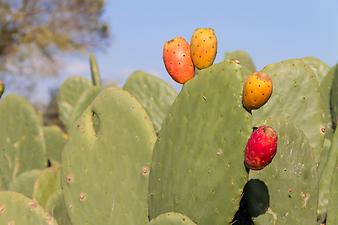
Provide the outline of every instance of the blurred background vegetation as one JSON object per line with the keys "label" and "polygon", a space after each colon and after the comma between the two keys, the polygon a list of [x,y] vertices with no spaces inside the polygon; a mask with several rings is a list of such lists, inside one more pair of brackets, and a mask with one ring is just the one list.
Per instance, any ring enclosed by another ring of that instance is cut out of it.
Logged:
{"label": "blurred background vegetation", "polygon": [[102,50],[108,45],[111,36],[109,26],[102,17],[104,10],[106,4],[104,0],[0,0],[0,79],[4,81],[11,89],[27,98],[41,111],[52,119],[57,117],[57,111],[55,98],[57,93],[57,89],[50,90],[50,102],[47,106],[35,99],[38,83],[47,77],[58,76],[63,68],[62,64],[67,58],[67,56],[74,54],[88,54],[89,52]]}

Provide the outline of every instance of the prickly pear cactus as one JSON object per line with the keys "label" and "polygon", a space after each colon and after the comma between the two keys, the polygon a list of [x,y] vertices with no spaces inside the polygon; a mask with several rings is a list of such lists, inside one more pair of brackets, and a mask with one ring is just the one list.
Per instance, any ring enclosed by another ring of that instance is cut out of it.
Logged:
{"label": "prickly pear cactus", "polygon": [[300,59],[301,60],[311,68],[315,73],[317,79],[319,83],[320,83],[327,74],[329,72],[330,68],[326,63],[317,58],[313,57],[305,57]]}
{"label": "prickly pear cactus", "polygon": [[47,157],[49,160],[61,162],[61,153],[67,139],[67,134],[63,133],[63,131],[57,126],[50,126],[46,127],[43,127],[44,136],[45,142],[46,147]]}
{"label": "prickly pear cactus", "polygon": [[338,76],[338,66],[336,65],[330,69],[325,77],[321,80],[320,87],[321,99],[324,109],[325,114],[329,121],[328,126],[327,124],[328,129],[335,129],[336,125],[336,123],[334,120],[335,115],[330,115],[335,111],[331,111],[331,109],[334,109],[337,103],[334,100],[331,104],[330,102],[331,98],[331,92],[332,84],[334,77]]}
{"label": "prickly pear cactus", "polygon": [[187,217],[179,213],[172,212],[168,212],[160,215],[151,221],[149,225],[197,225],[192,221]]}
{"label": "prickly pear cactus", "polygon": [[101,92],[73,125],[70,131],[69,140],[66,145],[63,154],[62,188],[63,188],[66,205],[73,225],[87,225],[98,224],[113,225],[118,224],[131,225],[148,223],[147,204],[148,177],[152,151],[156,136],[149,118],[140,103],[126,91],[118,88],[106,88]]}
{"label": "prickly pear cactus", "polygon": [[49,214],[55,218],[59,225],[71,225],[71,223],[66,206],[65,202],[64,201],[63,192],[60,190],[59,190],[55,192],[54,193],[53,195],[49,197],[48,201],[46,204],[45,208]]}
{"label": "prickly pear cactus", "polygon": [[60,165],[57,164],[42,171],[41,171],[40,175],[37,178],[34,184],[33,194],[32,197],[44,208],[50,196],[61,188],[60,181]]}
{"label": "prickly pear cactus", "polygon": [[5,90],[5,86],[2,80],[0,80],[0,98],[1,98]]}
{"label": "prickly pear cactus", "polygon": [[[338,135],[337,131],[334,135],[328,158],[327,157],[326,165],[321,175],[319,185],[319,197],[317,213],[318,213],[318,221],[323,222],[328,214],[327,222],[329,219],[331,223],[327,223],[328,225],[337,224],[332,221],[338,221],[337,210],[337,206],[338,193],[337,189],[338,185],[337,175],[338,169],[337,165],[338,149]],[[328,206],[331,212],[331,216],[328,212]]]}
{"label": "prickly pear cactus", "polygon": [[337,153],[336,152],[332,145],[332,139],[333,133],[332,129],[328,129],[325,135],[325,141],[324,139],[323,149],[318,170],[319,178],[320,176],[319,189],[318,206],[317,211],[318,221],[323,222],[324,222],[326,215],[327,210],[327,206],[329,195],[331,180],[333,175],[332,174],[334,170],[335,162],[335,157],[332,156]]}
{"label": "prickly pear cactus", "polygon": [[338,122],[338,82],[338,63],[336,66],[331,69],[329,74],[327,75],[333,77],[332,80],[331,88],[330,93],[330,105],[332,121],[334,130],[336,129]]}
{"label": "prickly pear cactus", "polygon": [[214,30],[211,28],[199,28],[194,31],[194,32],[191,38],[190,45],[190,49],[192,60],[196,68],[201,70],[206,68],[212,65],[215,59],[217,52],[217,39]]}
{"label": "prickly pear cactus", "polygon": [[229,52],[225,52],[225,60],[238,60],[240,64],[248,69],[250,73],[256,72],[256,67],[250,55],[246,52],[242,50],[235,50],[237,51]]}
{"label": "prickly pear cactus", "polygon": [[336,225],[338,220],[338,209],[337,205],[338,195],[338,166],[336,165],[335,169],[335,173],[332,175],[334,175],[331,188],[330,199],[328,210],[327,214],[326,225]]}
{"label": "prickly pear cactus", "polygon": [[157,77],[140,71],[136,71],[129,77],[123,88],[133,95],[141,104],[144,108],[148,114],[152,121],[156,132],[160,130],[162,122],[166,115],[177,94],[176,90],[167,83],[163,81]]}
{"label": "prickly pear cactus", "polygon": [[[327,168],[327,161],[330,160],[330,150],[332,139],[333,134],[336,127],[336,122],[332,120],[335,116],[330,114],[334,112],[330,110],[336,106],[337,105],[336,101],[332,101],[332,103],[330,103],[331,97],[331,92],[332,82],[335,76],[338,76],[338,71],[337,66],[333,66],[329,71],[326,76],[324,76],[320,84],[320,88],[321,100],[323,107],[327,123],[326,126],[325,138],[319,166],[319,171],[321,175],[326,166]],[[326,180],[325,176],[331,177],[331,175],[326,173],[324,174],[326,175],[320,177]],[[321,199],[321,191],[322,187],[320,187],[320,196],[319,198]],[[322,207],[319,207],[320,212]],[[322,215],[324,214],[320,213],[318,213]],[[319,200],[320,203],[322,201],[320,200]],[[329,188],[325,188],[323,189],[327,189]],[[319,183],[322,184],[322,182]],[[326,186],[328,185],[323,185]]]}
{"label": "prickly pear cactus", "polygon": [[90,63],[91,76],[92,80],[92,84],[97,87],[99,87],[101,86],[101,82],[99,70],[97,62],[96,57],[93,53],[92,55],[91,53],[89,61]]}
{"label": "prickly pear cactus", "polygon": [[326,124],[324,113],[322,108],[318,82],[314,73],[306,64],[299,60],[289,60],[269,65],[264,68],[262,72],[267,73],[273,80],[274,89],[271,97],[265,105],[259,109],[253,112],[253,124],[256,126],[266,119],[277,117],[283,114],[289,121],[294,123],[296,127],[301,129],[309,141],[310,146],[314,148],[315,153],[314,155],[316,163],[319,163],[326,128]]}
{"label": "prickly pear cactus", "polygon": [[39,124],[39,120],[34,109],[26,100],[21,97],[13,95],[8,95],[0,101],[0,141],[1,145],[0,158],[0,190],[7,189],[9,183],[11,183],[17,176],[26,171],[34,169],[40,169],[45,167],[47,162],[45,150],[45,146],[42,127]]}
{"label": "prickly pear cactus", "polygon": [[[332,173],[333,177],[332,183],[331,185],[329,202],[327,214],[326,225],[336,225],[338,220],[338,207],[337,203],[338,199],[338,165],[336,161],[336,165],[334,168],[334,172]],[[337,145],[338,144],[334,145],[337,146]]]}
{"label": "prickly pear cactus", "polygon": [[243,163],[243,157],[246,141],[251,131],[251,117],[244,109],[241,102],[241,95],[243,82],[242,67],[233,62],[223,62],[201,71],[197,77],[186,84],[176,99],[163,123],[158,140],[154,148],[152,167],[150,174],[149,193],[149,214],[151,219],[165,212],[172,211],[183,213],[199,225],[216,225],[230,223],[239,205],[242,189],[247,179],[247,175]]}
{"label": "prickly pear cactus", "polygon": [[268,211],[264,215],[257,217],[255,225],[277,225],[296,224],[303,225],[316,223],[316,215],[318,192],[318,179],[316,163],[313,150],[310,146],[308,140],[300,129],[297,129],[288,119],[275,119],[263,122],[274,128],[278,134],[278,146],[277,153],[271,164],[262,170],[258,171],[250,170],[249,179],[258,179],[264,182],[268,188],[268,193],[270,200]]}
{"label": "prickly pear cactus", "polygon": [[41,171],[42,170],[30,170],[32,171],[28,171],[24,172],[17,177],[14,181],[9,184],[8,189],[10,191],[17,192],[22,194],[30,198],[32,198],[34,184],[38,176],[40,175]]}
{"label": "prickly pear cactus", "polygon": [[57,225],[57,223],[53,217],[51,216],[42,208],[34,201],[28,198],[23,195],[18,193],[5,191],[0,191],[0,224],[7,225]]}
{"label": "prickly pear cactus", "polygon": [[190,46],[188,42],[182,37],[178,37],[166,42],[163,48],[163,59],[165,67],[167,71],[172,78],[172,79],[181,84],[185,83],[193,78],[195,73],[195,67],[192,61],[190,51]]}
{"label": "prickly pear cactus", "polygon": [[75,122],[82,113],[90,104],[95,98],[99,93],[101,90],[101,88],[97,87],[92,87],[82,93],[80,97],[74,106],[71,116],[71,123]]}
{"label": "prickly pear cactus", "polygon": [[61,86],[59,91],[58,100],[58,104],[59,114],[60,119],[66,127],[68,129],[69,129],[72,123],[71,117],[73,110],[74,106],[84,91],[85,91],[93,86],[90,81],[83,77],[79,76],[73,76],[64,81],[64,82]]}

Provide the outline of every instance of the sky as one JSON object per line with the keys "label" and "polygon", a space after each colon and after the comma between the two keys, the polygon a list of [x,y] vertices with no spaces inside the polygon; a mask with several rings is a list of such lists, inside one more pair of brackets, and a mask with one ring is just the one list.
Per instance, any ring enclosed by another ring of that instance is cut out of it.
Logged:
{"label": "sky", "polygon": [[253,58],[258,69],[262,69],[265,65],[286,59],[309,56],[318,57],[331,66],[338,62],[338,0],[285,0],[281,1],[261,0],[252,1],[248,0],[198,1],[191,1],[173,0],[169,1],[151,0],[125,0],[117,1],[109,0],[105,13],[105,17],[110,23],[113,36],[110,46],[106,51],[97,55],[102,75],[104,79],[117,81],[122,84],[133,71],[139,69],[159,76],[168,81],[172,81],[165,70],[162,58],[162,51],[164,42],[178,36],[183,36],[189,42],[194,29],[201,27],[210,27],[214,29],[218,40],[218,52],[215,62],[221,61],[225,51],[232,51],[238,49],[242,49],[248,52]]}
{"label": "sky", "polygon": [[[98,62],[103,80],[116,82],[122,86],[130,74],[136,70],[142,70],[160,77],[178,89],[181,86],[173,82],[165,69],[162,58],[162,49],[165,42],[177,36],[183,36],[189,42],[194,29],[202,27],[210,27],[214,29],[218,40],[218,51],[215,63],[221,61],[225,51],[232,51],[240,48],[250,53],[258,69],[262,69],[265,65],[287,59],[309,56],[314,56],[321,59],[331,66],[338,62],[338,0],[285,0],[281,1],[263,0],[249,1],[251,0],[195,1],[172,0],[168,1],[154,0],[107,0],[107,5],[103,16],[109,23],[111,27],[112,37],[110,45],[102,52],[97,52]],[[89,78],[89,68],[88,59],[84,57],[76,57],[66,63],[64,70],[64,75],[58,78],[58,85],[70,75],[79,74]],[[50,88],[46,84],[45,89]]]}

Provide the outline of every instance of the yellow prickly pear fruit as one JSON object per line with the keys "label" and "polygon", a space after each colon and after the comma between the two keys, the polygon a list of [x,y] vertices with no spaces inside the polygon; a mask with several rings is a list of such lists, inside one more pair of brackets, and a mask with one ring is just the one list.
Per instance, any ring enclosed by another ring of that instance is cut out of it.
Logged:
{"label": "yellow prickly pear fruit", "polygon": [[243,93],[242,100],[244,107],[248,110],[257,109],[264,105],[268,100],[270,97],[272,93],[273,87],[272,80],[267,74],[260,72],[256,72],[248,76],[245,81],[243,88]]}
{"label": "yellow prickly pear fruit", "polygon": [[190,48],[192,60],[196,68],[201,69],[207,68],[208,67],[212,65],[216,56],[217,52],[217,39],[215,35],[214,30],[211,28],[199,28],[194,31],[194,32],[192,36],[190,44]]}
{"label": "yellow prickly pear fruit", "polygon": [[0,80],[0,99],[3,94],[5,90],[5,86],[2,80]]}

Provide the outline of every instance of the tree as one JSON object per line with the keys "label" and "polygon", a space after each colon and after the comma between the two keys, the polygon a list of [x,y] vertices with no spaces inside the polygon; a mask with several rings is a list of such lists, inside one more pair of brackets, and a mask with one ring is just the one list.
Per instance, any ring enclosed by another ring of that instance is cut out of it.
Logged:
{"label": "tree", "polygon": [[58,71],[57,62],[57,57],[60,53],[64,53],[77,51],[82,52],[98,49],[106,45],[109,35],[109,28],[106,22],[102,18],[105,0],[0,0],[0,73],[13,74],[54,74]]}

